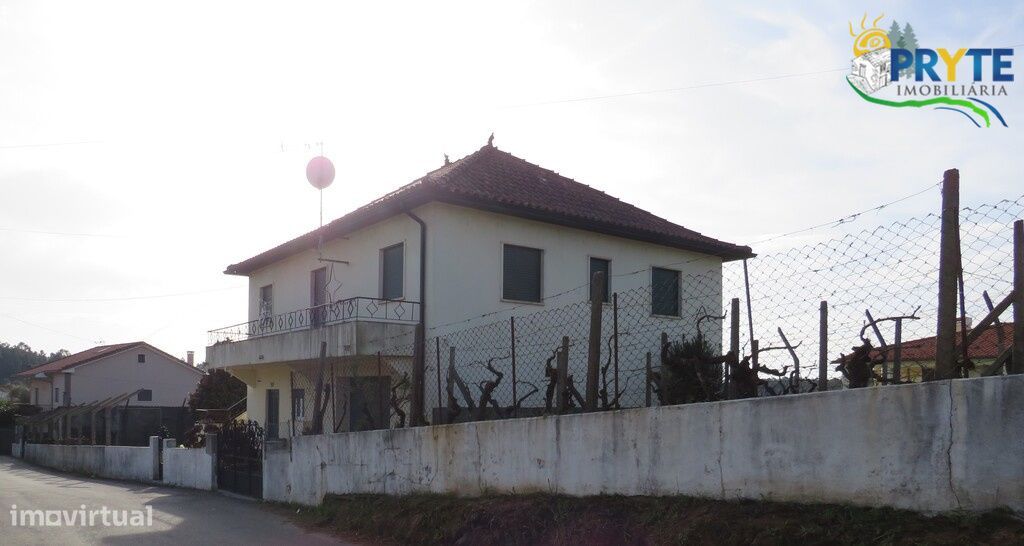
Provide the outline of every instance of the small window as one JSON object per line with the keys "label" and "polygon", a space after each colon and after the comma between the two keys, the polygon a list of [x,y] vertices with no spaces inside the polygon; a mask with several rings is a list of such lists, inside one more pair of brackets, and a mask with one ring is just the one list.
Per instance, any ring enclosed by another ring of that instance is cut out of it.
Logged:
{"label": "small window", "polygon": [[267,285],[260,288],[259,297],[259,317],[268,317],[273,315],[273,285]]}
{"label": "small window", "polygon": [[679,286],[680,272],[672,270],[659,268],[652,268],[652,314],[666,316],[680,316],[680,297]]}
{"label": "small window", "polygon": [[54,395],[53,404],[59,404],[61,403],[60,396],[60,388],[55,387],[54,390]]}
{"label": "small window", "polygon": [[304,419],[305,398],[304,394],[306,390],[299,388],[301,389],[292,389],[292,403],[293,409],[292,411],[293,419],[298,420]]}
{"label": "small window", "polygon": [[508,300],[530,302],[542,302],[542,250],[512,245],[504,245],[503,260],[503,299]]}
{"label": "small window", "polygon": [[[610,260],[598,258],[590,258],[589,277],[591,285],[595,273],[600,272],[604,274],[601,290],[601,301],[606,303],[610,301]],[[593,285],[587,295],[593,294]]]}
{"label": "small window", "polygon": [[381,250],[381,298],[392,300],[401,299],[404,295],[403,285],[404,273],[404,244],[401,243]]}
{"label": "small window", "polygon": [[146,355],[141,353],[137,355],[137,362],[140,363],[145,363],[146,361]]}
{"label": "small window", "polygon": [[137,400],[141,402],[142,401],[152,401],[152,390],[148,389],[143,389],[138,392]]}

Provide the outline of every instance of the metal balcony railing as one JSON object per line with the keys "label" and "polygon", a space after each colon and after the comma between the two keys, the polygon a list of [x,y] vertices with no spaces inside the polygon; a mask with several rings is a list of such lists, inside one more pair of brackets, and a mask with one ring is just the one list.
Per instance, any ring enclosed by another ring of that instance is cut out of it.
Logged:
{"label": "metal balcony railing", "polygon": [[322,305],[274,315],[270,315],[238,324],[208,331],[208,345],[214,345],[219,343],[234,342],[254,338],[354,321],[365,321],[407,324],[416,324],[420,319],[420,303],[415,301],[397,300],[363,297],[355,297]]}

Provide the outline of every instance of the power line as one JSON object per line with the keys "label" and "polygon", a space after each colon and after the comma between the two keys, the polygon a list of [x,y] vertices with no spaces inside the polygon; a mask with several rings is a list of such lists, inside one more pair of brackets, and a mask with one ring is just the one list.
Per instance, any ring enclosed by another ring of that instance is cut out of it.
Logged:
{"label": "power line", "polygon": [[0,316],[38,328],[46,330],[51,332],[76,338],[91,343],[101,343],[100,341],[90,340],[71,333],[58,330],[45,326],[24,320],[4,313],[0,313]]}
{"label": "power line", "polygon": [[55,231],[43,230],[26,229],[6,227],[0,227],[0,231],[35,234],[52,235],[66,236],[85,237],[108,238],[124,238],[117,235],[92,233]]}
{"label": "power line", "polygon": [[516,108],[593,101],[616,98],[669,93],[713,87],[718,87],[753,83],[810,76],[849,70],[849,67],[844,67],[799,73],[792,73],[745,79],[692,84],[684,86],[651,90],[643,90],[628,92],[545,101],[506,106],[506,108]]}
{"label": "power line", "polygon": [[57,299],[35,298],[28,298],[9,296],[0,296],[0,300],[32,302],[67,303],[100,302],[127,301],[155,299],[184,296],[194,295],[218,292],[241,289],[243,287],[226,287],[214,289],[153,295],[135,296],[104,298],[61,298]]}
{"label": "power line", "polygon": [[757,244],[767,242],[781,238],[790,236],[825,227],[836,226],[856,220],[860,216],[869,212],[878,211],[890,206],[907,200],[927,192],[943,183],[940,181],[917,192],[903,197],[874,207],[850,214],[839,219],[811,226],[759,240],[755,241],[749,244]]}
{"label": "power line", "polygon": [[99,144],[102,142],[96,141],[76,141],[72,142],[42,143],[0,145],[0,149],[11,149],[34,148],[47,147],[70,146],[78,145]]}

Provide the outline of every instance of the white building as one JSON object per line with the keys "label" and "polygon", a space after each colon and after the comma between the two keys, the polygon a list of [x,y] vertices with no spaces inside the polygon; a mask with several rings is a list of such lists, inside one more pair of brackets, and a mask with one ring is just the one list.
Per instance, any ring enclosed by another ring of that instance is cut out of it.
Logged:
{"label": "white building", "polygon": [[[387,390],[396,383],[397,367],[409,364],[415,324],[421,320],[429,337],[473,326],[472,317],[524,315],[564,305],[571,297],[586,299],[588,291],[565,292],[586,285],[594,268],[610,272],[607,293],[650,286],[652,277],[676,286],[652,303],[651,315],[666,320],[680,320],[680,280],[689,274],[710,274],[720,290],[722,261],[751,257],[750,248],[713,239],[648,213],[597,190],[503,152],[489,144],[469,156],[446,165],[314,231],[227,268],[226,273],[249,277],[248,323],[212,331],[206,359],[210,368],[224,368],[248,384],[248,417],[267,426],[268,436],[298,433],[308,427],[310,400],[315,397],[310,373],[318,369],[320,344],[324,341],[332,379],[323,382],[323,400],[335,399],[333,430],[353,430],[358,397],[365,407],[386,407]],[[437,381],[429,374],[425,405],[427,415],[439,406]],[[720,311],[719,295],[706,302],[710,312]],[[344,383],[352,396],[342,397],[336,389]],[[388,359],[382,370],[377,358],[378,350]],[[617,274],[646,269],[641,275]]]}
{"label": "white building", "polygon": [[30,403],[46,409],[92,403],[139,391],[130,401],[132,406],[181,407],[191,392],[195,389],[204,372],[144,342],[127,343],[99,346],[20,372],[15,376],[28,378]]}

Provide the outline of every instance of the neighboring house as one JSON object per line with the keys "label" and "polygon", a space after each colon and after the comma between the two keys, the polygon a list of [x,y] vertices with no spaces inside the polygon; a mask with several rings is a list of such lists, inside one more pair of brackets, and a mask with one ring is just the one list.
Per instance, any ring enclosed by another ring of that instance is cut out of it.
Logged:
{"label": "neighboring house", "polygon": [[871,51],[859,56],[852,60],[851,75],[851,81],[860,89],[866,93],[871,94],[890,84],[891,49],[887,48]]}
{"label": "neighboring house", "polygon": [[134,342],[95,347],[15,374],[28,380],[30,403],[46,409],[101,401],[114,397],[140,391],[129,400],[132,406],[180,407],[199,382],[203,372],[145,342]]}
{"label": "neighboring house", "polygon": [[[1012,323],[988,326],[968,348],[968,357],[975,367],[968,373],[972,377],[978,377],[1004,350],[1012,345],[1013,338]],[[901,342],[901,380],[918,382],[922,380],[923,375],[932,373],[935,369],[937,338],[933,336]],[[884,352],[877,348],[871,351],[872,358],[879,360],[885,357],[889,363],[889,372],[891,376],[894,351],[894,346]],[[957,322],[957,350],[959,356],[960,346],[960,330]],[[881,368],[876,368],[876,373],[881,373]],[[838,359],[833,363],[839,363],[843,359]]]}
{"label": "neighboring house", "polygon": [[[608,272],[604,294],[658,284],[665,289],[650,295],[651,319],[682,324],[680,283],[686,275],[708,274],[720,292],[722,262],[753,256],[750,248],[716,240],[651,214],[604,193],[487,145],[473,154],[446,165],[314,231],[229,267],[224,273],[249,277],[248,323],[212,331],[206,361],[211,369],[224,368],[248,384],[247,415],[266,426],[268,437],[304,431],[310,417],[307,407],[315,393],[300,385],[313,385],[322,341],[337,385],[346,385],[352,397],[334,396],[335,430],[354,430],[355,400],[362,398],[364,407],[386,408],[385,396],[400,374],[395,363],[409,363],[415,325],[421,320],[431,337],[474,325],[463,321],[508,309],[502,318],[565,305],[566,299],[551,300],[571,288],[586,284],[594,270]],[[427,413],[438,406],[436,380],[425,389]],[[721,294],[709,294],[704,307],[713,314],[721,310]],[[389,358],[383,370],[378,363],[377,353]],[[643,275],[616,275],[646,269]]]}

